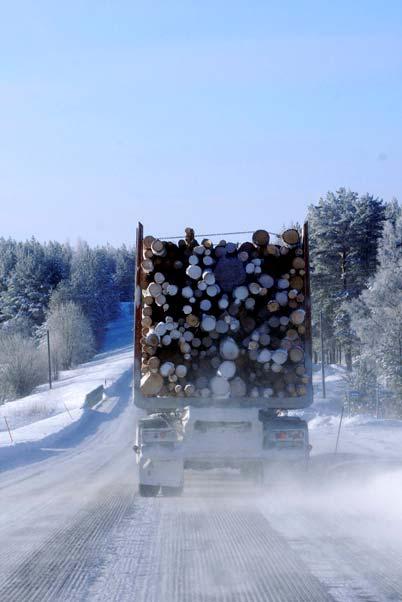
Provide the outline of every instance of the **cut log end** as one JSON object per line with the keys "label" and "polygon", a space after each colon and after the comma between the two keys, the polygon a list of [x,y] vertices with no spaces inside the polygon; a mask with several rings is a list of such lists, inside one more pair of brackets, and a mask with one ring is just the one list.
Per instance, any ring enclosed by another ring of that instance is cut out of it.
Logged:
{"label": "cut log end", "polygon": [[256,246],[263,247],[265,247],[269,242],[270,238],[269,233],[265,230],[259,229],[261,230],[256,230],[253,234],[252,238],[253,242]]}
{"label": "cut log end", "polygon": [[285,245],[292,246],[299,244],[300,240],[300,235],[297,229],[288,229],[282,233],[282,239],[285,244]]}

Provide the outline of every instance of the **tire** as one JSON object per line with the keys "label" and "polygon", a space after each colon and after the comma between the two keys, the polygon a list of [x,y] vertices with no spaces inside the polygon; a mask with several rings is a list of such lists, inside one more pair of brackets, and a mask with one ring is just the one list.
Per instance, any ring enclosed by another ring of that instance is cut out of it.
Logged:
{"label": "tire", "polygon": [[160,487],[156,485],[152,485],[140,484],[139,487],[139,495],[142,497],[154,497],[158,495]]}
{"label": "tire", "polygon": [[162,491],[162,495],[166,497],[180,497],[182,494],[183,490],[183,486],[175,487],[165,486],[160,487]]}

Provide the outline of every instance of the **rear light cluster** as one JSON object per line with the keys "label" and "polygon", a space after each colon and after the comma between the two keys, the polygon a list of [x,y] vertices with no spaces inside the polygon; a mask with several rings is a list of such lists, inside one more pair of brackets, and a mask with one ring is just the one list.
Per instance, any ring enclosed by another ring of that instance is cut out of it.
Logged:
{"label": "rear light cluster", "polygon": [[304,447],[305,437],[304,430],[298,429],[291,430],[271,431],[264,443],[264,447],[280,449],[302,448]]}
{"label": "rear light cluster", "polygon": [[274,433],[276,441],[277,440],[294,440],[292,441],[300,440],[304,439],[304,431],[300,430],[288,430],[286,431],[275,431]]}
{"label": "rear light cluster", "polygon": [[175,430],[158,430],[144,429],[142,432],[142,442],[150,444],[150,443],[167,442],[173,442],[177,440],[177,434]]}

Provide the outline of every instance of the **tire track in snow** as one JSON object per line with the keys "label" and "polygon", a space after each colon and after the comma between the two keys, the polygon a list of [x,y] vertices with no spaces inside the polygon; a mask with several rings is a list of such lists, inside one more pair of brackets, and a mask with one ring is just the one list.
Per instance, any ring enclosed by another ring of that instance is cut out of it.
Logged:
{"label": "tire track in snow", "polygon": [[[93,434],[89,435],[83,444],[66,450],[41,462],[12,470],[8,473],[0,501],[0,533],[3,543],[0,549],[0,593],[9,575],[16,572],[18,567],[27,561],[46,542],[58,537],[70,528],[86,514],[89,508],[94,508],[96,503],[100,503],[109,492],[123,485],[123,495],[135,491],[135,463],[131,446],[134,435],[133,409],[128,402],[130,390],[123,390],[119,403],[123,405],[124,410],[118,418],[106,423]],[[66,553],[61,550],[61,556]]]}
{"label": "tire track in snow", "polygon": [[102,502],[86,509],[82,516],[74,525],[59,530],[26,560],[0,584],[0,597],[2,601],[34,602],[82,600],[102,560],[102,554],[107,538],[114,527],[121,519],[132,502],[133,494],[124,493],[120,490],[111,492],[106,490]]}
{"label": "tire track in snow", "polygon": [[[185,496],[180,499],[166,498],[146,499],[136,498],[131,511],[126,515],[109,541],[107,555],[109,562],[104,564],[90,590],[88,600],[100,601],[170,602],[325,602],[333,599],[281,536],[277,534],[252,502],[238,501],[228,496],[228,489],[223,487],[224,496],[213,496],[211,486],[207,490],[207,498],[194,495],[198,488],[190,485]],[[138,516],[146,521],[139,525]]]}
{"label": "tire track in snow", "polygon": [[[160,536],[160,551],[159,578],[166,601],[192,602],[271,602],[295,601],[322,602],[332,599],[316,578],[312,576],[302,561],[276,533],[262,514],[245,506],[233,507],[232,503],[227,504],[215,501],[200,510],[195,503],[188,508],[179,509],[172,500],[166,500],[163,509]],[[155,596],[152,602],[162,599]]]}
{"label": "tire track in snow", "polygon": [[318,516],[314,513],[305,511],[301,513],[295,509],[294,515],[284,514],[280,511],[265,508],[264,515],[275,523],[294,551],[302,557],[311,571],[327,588],[337,602],[398,602],[402,600],[402,552],[388,548],[386,552],[379,549],[374,541],[370,542],[357,537],[347,536],[341,531],[336,520],[324,519],[322,515]]}

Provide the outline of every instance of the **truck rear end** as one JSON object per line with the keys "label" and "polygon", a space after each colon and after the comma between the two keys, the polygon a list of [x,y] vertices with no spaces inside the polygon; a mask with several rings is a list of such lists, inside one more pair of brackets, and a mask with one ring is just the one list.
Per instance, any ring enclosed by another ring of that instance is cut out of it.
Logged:
{"label": "truck rear end", "polygon": [[309,280],[308,225],[304,225],[303,231],[288,230],[272,244],[267,230],[257,230],[247,242],[233,243],[222,240],[213,243],[210,237],[197,241],[193,230],[187,228],[185,237],[177,242],[165,241],[144,234],[140,223],[137,232],[136,300],[134,378],[134,402],[146,414],[138,426],[136,451],[140,470],[140,493],[153,496],[161,489],[166,495],[181,493],[184,481],[184,468],[240,468],[244,474],[264,475],[272,464],[306,464],[310,447],[306,422],[286,415],[288,411],[307,407],[312,402],[311,361],[311,318]]}

